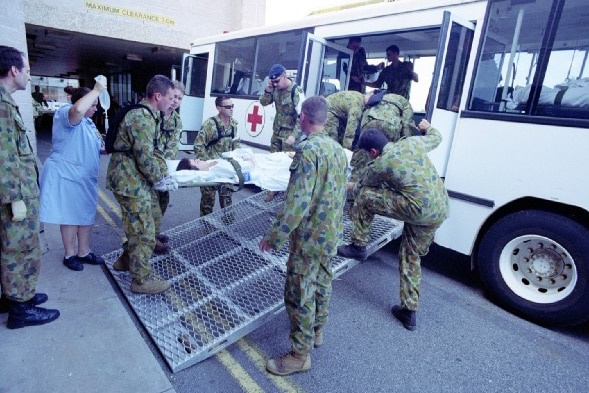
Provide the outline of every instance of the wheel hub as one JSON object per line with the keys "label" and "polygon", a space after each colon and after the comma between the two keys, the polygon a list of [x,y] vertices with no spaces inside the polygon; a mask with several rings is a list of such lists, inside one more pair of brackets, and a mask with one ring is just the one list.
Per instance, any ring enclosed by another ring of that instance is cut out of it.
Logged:
{"label": "wheel hub", "polygon": [[541,249],[541,250],[534,251],[530,257],[530,273],[536,276],[544,278],[554,277],[563,271],[563,262],[557,253],[552,250]]}

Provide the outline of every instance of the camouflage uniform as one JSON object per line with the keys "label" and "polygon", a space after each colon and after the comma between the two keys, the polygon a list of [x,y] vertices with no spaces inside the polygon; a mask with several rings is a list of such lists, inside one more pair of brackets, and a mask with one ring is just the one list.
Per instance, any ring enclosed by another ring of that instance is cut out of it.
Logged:
{"label": "camouflage uniform", "polygon": [[415,136],[402,139],[396,143],[388,143],[379,157],[370,163],[360,183],[356,188],[357,195],[353,206],[350,211],[350,217],[352,221],[351,240],[356,245],[367,245],[370,237],[370,227],[375,214],[391,217],[405,222],[399,253],[400,287],[401,304],[404,309],[416,311],[418,307],[419,287],[421,271],[420,256],[426,255],[433,240],[435,232],[448,216],[448,196],[443,183],[428,157],[427,153],[439,145],[442,138],[438,130],[430,126],[424,136]]}
{"label": "camouflage uniform", "polygon": [[107,188],[113,192],[121,207],[124,231],[128,240],[123,246],[130,259],[130,269],[133,280],[141,284],[147,277],[151,270],[149,260],[155,245],[155,232],[152,186],[167,175],[167,167],[162,154],[157,152],[153,145],[159,125],[158,111],[144,99],[141,103],[152,108],[155,118],[145,109],[135,109],[129,112],[121,124],[114,145],[115,149],[122,150],[131,149],[127,152],[116,152],[112,154],[107,171]]}
{"label": "camouflage uniform", "polygon": [[[361,122],[361,131],[371,128],[375,128],[384,132],[390,142],[397,142],[402,136],[411,136],[415,127],[413,118],[414,112],[408,100],[399,95],[393,94],[385,94],[379,104],[366,109],[363,114]],[[362,176],[362,172],[370,160],[366,151],[362,150],[356,150],[353,154],[350,164],[353,168],[351,176],[352,181],[358,181]]]}
{"label": "camouflage uniform", "polygon": [[[8,299],[19,302],[29,301],[35,294],[40,267],[41,257],[40,239],[38,170],[35,156],[26,133],[26,129],[15,102],[4,86],[0,83],[0,167],[2,171],[0,178],[0,197],[1,201],[0,214],[0,273],[2,292]],[[24,201],[27,209],[25,220],[16,222],[12,220],[11,203],[20,200]]]}
{"label": "camouflage uniform", "polygon": [[[276,113],[273,124],[273,133],[270,145],[270,152],[293,151],[294,147],[285,143],[286,139],[292,135],[297,141],[301,135],[298,114],[296,109],[300,102],[303,91],[299,85],[295,87],[295,83],[291,79],[291,83],[288,88],[283,90],[275,89],[270,93],[265,92],[259,98],[261,106],[266,106],[275,103]],[[296,89],[293,97],[292,92],[293,87]]]}
{"label": "camouflage uniform", "polygon": [[290,336],[294,351],[299,354],[307,354],[314,345],[314,329],[322,327],[327,321],[332,279],[331,260],[336,253],[343,229],[343,218],[342,214],[345,201],[345,191],[347,159],[343,149],[324,133],[312,134],[300,144],[290,169],[290,178],[285,197],[285,204],[264,237],[267,244],[277,251],[289,239],[289,254],[284,295],[286,308],[291,322]]}
{"label": "camouflage uniform", "polygon": [[407,62],[401,62],[394,66],[391,64],[384,68],[379,75],[379,76],[374,85],[381,86],[386,82],[387,86],[387,93],[400,95],[408,100],[410,93],[412,79],[413,65],[411,62],[405,61]]}
{"label": "camouflage uniform", "polygon": [[[182,122],[179,114],[177,111],[173,111],[169,118],[164,117],[158,140],[158,146],[163,152],[164,160],[175,160],[179,149],[179,145],[180,135],[182,131]],[[169,191],[155,191],[160,212],[162,217],[164,216],[170,201],[170,195]],[[161,218],[160,223],[156,223],[156,234],[160,233]]]}
{"label": "camouflage uniform", "polygon": [[326,98],[328,105],[328,112],[326,124],[324,128],[325,132],[345,148],[351,150],[353,141],[355,137],[356,131],[360,124],[360,120],[364,109],[364,95],[356,91],[342,91],[330,95]]}
{"label": "camouflage uniform", "polygon": [[[222,157],[222,153],[227,152],[240,147],[237,131],[238,124],[236,120],[231,117],[229,128],[224,125],[220,115],[214,116],[222,130],[222,138],[219,140],[219,133],[214,118],[207,119],[204,123],[194,142],[194,151],[198,159],[205,160],[218,159]],[[215,194],[218,188],[214,186],[208,186],[204,187],[200,187],[201,193],[200,216],[204,216],[212,212],[215,204]],[[221,209],[232,205],[232,191],[226,187],[219,187],[219,201]]]}

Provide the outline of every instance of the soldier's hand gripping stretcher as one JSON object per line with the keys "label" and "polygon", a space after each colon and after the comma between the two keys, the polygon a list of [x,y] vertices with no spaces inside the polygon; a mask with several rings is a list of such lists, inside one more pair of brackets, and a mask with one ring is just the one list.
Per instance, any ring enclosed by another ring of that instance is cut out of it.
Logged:
{"label": "soldier's hand gripping stretcher", "polygon": [[157,191],[173,191],[178,189],[178,184],[175,179],[168,175],[169,176],[166,176],[161,180],[152,187]]}

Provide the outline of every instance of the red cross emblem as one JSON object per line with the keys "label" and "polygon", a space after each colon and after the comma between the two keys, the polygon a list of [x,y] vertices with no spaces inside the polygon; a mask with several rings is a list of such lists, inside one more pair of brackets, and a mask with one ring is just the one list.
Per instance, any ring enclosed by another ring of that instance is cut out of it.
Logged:
{"label": "red cross emblem", "polygon": [[246,112],[246,130],[251,136],[255,137],[259,135],[262,131],[264,127],[264,108],[257,102],[251,102]]}

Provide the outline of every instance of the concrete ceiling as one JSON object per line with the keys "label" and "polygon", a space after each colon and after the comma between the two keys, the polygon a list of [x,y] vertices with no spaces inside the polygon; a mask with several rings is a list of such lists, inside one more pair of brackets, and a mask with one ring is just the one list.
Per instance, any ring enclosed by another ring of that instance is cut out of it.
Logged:
{"label": "concrete ceiling", "polygon": [[26,24],[27,45],[32,75],[50,77],[72,78],[79,79],[84,86],[84,80],[90,80],[98,74],[108,75],[122,73],[131,73],[133,82],[140,90],[154,74],[170,75],[173,66],[180,67],[183,53],[188,52],[188,48],[172,48],[143,43],[55,29]]}

